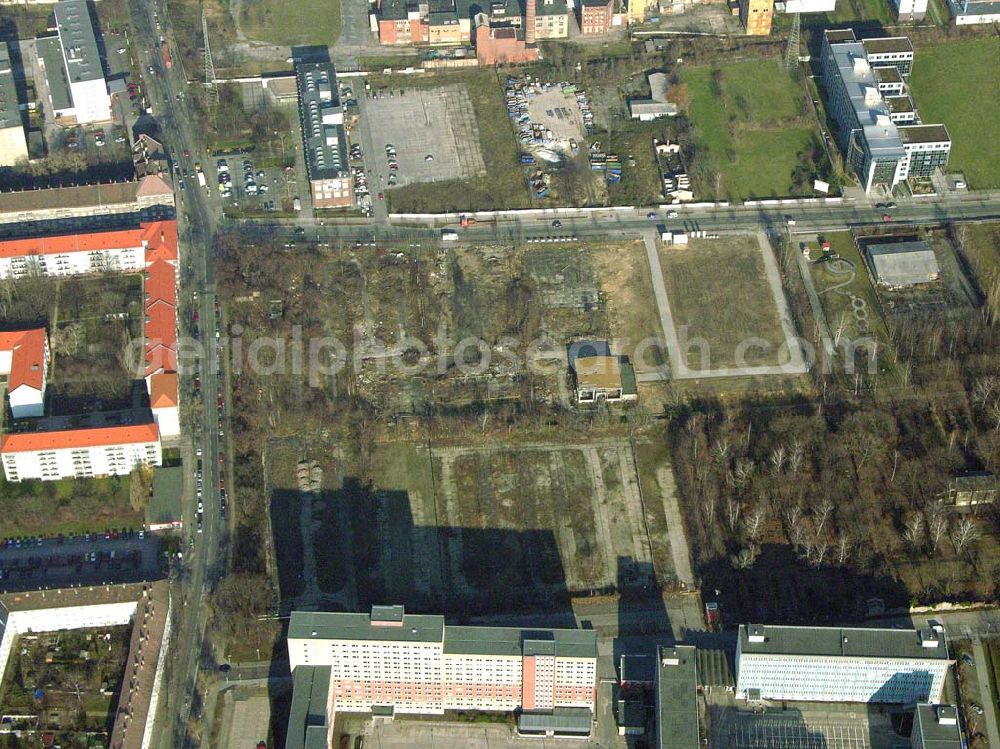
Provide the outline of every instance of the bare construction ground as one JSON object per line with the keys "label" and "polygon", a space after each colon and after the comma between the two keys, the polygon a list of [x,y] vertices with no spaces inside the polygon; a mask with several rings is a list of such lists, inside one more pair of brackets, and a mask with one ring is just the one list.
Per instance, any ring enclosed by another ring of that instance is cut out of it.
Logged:
{"label": "bare construction ground", "polygon": [[[340,581],[357,592],[355,596],[329,596],[342,605],[365,605],[383,599],[423,607],[490,611],[505,604],[560,608],[575,594],[626,589],[652,590],[653,582],[671,585],[675,580],[671,512],[668,506],[671,487],[646,478],[670,468],[663,451],[639,451],[640,468],[626,439],[609,439],[582,445],[529,444],[489,447],[429,447],[425,444],[399,443],[378,446],[373,457],[374,486],[350,477],[341,478],[339,487],[322,494],[326,512],[310,516],[321,521],[305,544],[315,545],[314,554],[299,554],[299,558],[315,558],[321,588],[325,564],[337,565]],[[281,573],[283,554],[279,548],[279,576],[295,580],[302,570]],[[320,555],[326,549],[352,549],[350,555]],[[310,575],[304,581],[308,593]]]}
{"label": "bare construction ground", "polygon": [[646,247],[665,338],[670,354],[672,374],[676,378],[801,374],[807,371],[781,284],[779,271],[766,237],[761,234],[724,236],[718,239],[692,239],[688,245],[666,245],[656,248],[648,235]]}
{"label": "bare construction ground", "polygon": [[485,165],[479,147],[479,133],[474,110],[464,86],[456,85],[427,90],[410,89],[392,96],[366,100],[362,127],[368,127],[375,152],[368,155],[368,160],[385,160],[385,145],[395,145],[399,167],[396,173],[399,186],[415,183],[475,177],[485,173]]}

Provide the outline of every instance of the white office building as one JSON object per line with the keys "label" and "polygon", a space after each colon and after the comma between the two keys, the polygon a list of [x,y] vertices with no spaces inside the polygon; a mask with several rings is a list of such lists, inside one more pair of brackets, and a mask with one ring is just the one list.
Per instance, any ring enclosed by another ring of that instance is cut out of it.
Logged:
{"label": "white office building", "polygon": [[0,437],[0,454],[6,479],[12,483],[28,479],[52,480],[129,474],[140,466],[160,466],[162,461],[160,434],[156,423],[136,425],[82,428],[9,433]]}
{"label": "white office building", "polygon": [[950,662],[945,637],[932,629],[916,630],[740,625],[737,649],[737,698],[748,699],[907,704],[918,702],[939,702]]}
{"label": "white office building", "polygon": [[66,81],[69,89],[72,111],[62,113],[72,116],[79,125],[107,122],[112,119],[110,98],[88,5],[86,0],[63,0],[55,4],[54,10]]}

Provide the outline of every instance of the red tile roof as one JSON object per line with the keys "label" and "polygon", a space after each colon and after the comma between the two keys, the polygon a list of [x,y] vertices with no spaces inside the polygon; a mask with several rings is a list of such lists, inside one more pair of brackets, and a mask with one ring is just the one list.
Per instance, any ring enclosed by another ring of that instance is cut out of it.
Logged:
{"label": "red tile roof", "polygon": [[46,331],[42,328],[20,331],[0,332],[0,351],[12,351],[10,371],[8,375],[8,393],[23,385],[27,385],[41,391],[43,385],[45,370]]}
{"label": "red tile roof", "polygon": [[176,305],[177,294],[176,289],[176,268],[165,260],[156,260],[145,268],[143,292],[145,299],[144,308],[148,308],[160,300],[172,306]]}
{"label": "red tile roof", "polygon": [[172,262],[176,262],[178,258],[177,224],[175,220],[166,220],[144,224],[141,226],[143,240],[147,243],[146,258],[147,265],[157,260],[164,260]]}
{"label": "red tile roof", "polygon": [[160,371],[176,371],[176,350],[177,346],[176,329],[176,309],[168,304],[153,304],[145,312],[144,332],[145,342],[145,377]]}
{"label": "red tile roof", "polygon": [[0,257],[8,258],[32,255],[47,255],[134,248],[146,247],[147,262],[151,262],[150,254],[166,260],[177,260],[177,232],[175,220],[146,223],[136,229],[28,238],[0,241]]}
{"label": "red tile roof", "polygon": [[28,452],[125,444],[139,444],[159,441],[159,432],[155,423],[149,424],[39,432],[4,434],[0,440],[0,453]]}
{"label": "red tile roof", "polygon": [[175,407],[178,403],[178,380],[177,373],[155,373],[150,379],[150,403],[152,409]]}

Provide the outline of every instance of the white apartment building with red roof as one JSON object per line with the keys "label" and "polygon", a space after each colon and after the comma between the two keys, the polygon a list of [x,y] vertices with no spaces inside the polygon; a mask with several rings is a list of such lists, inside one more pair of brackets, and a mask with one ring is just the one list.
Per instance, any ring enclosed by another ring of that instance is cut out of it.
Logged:
{"label": "white apartment building with red roof", "polygon": [[0,374],[7,376],[7,392],[12,414],[15,419],[42,416],[44,411],[44,398],[50,353],[47,335],[43,328],[18,331],[0,332]]}
{"label": "white apartment building with red roof", "polygon": [[[128,473],[140,464],[160,465],[161,437],[174,438],[180,435],[177,360],[177,272],[178,250],[176,220],[147,222],[134,229],[0,241],[0,278],[19,278],[31,275],[62,276],[108,271],[143,272],[143,350],[142,373],[149,394],[154,423],[147,425],[16,433],[4,436],[0,450],[8,480],[31,478],[52,479]],[[8,373],[8,393],[14,418],[42,416],[49,352],[45,330],[41,329],[0,334],[0,373]]]}
{"label": "white apartment building with red roof", "polygon": [[28,479],[52,480],[128,474],[140,466],[160,466],[162,461],[162,453],[159,429],[155,423],[145,424],[29,432],[4,434],[0,439],[0,448],[5,476],[8,481],[16,482]]}

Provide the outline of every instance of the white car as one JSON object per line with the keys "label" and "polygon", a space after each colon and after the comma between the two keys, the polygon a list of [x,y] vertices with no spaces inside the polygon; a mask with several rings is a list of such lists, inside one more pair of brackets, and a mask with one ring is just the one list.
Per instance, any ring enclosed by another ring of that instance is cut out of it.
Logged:
{"label": "white car", "polygon": [[674,219],[678,217],[678,212],[676,211],[669,211],[667,214],[667,218]]}

